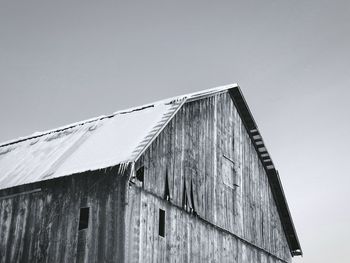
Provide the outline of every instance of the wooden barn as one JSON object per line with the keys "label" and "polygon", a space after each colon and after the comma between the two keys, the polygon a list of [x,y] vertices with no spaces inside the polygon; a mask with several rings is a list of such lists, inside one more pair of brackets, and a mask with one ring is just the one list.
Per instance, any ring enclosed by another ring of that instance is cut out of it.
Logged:
{"label": "wooden barn", "polygon": [[201,262],[274,263],[291,262],[293,256],[303,255],[285,197],[279,176],[239,87],[234,84],[165,100],[151,104],[118,112],[4,143],[0,145],[0,262]]}

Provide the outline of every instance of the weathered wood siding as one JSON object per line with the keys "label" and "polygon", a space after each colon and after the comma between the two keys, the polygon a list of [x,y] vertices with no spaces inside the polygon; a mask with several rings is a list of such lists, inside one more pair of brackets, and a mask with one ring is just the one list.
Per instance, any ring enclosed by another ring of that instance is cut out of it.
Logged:
{"label": "weathered wood siding", "polygon": [[[164,258],[176,247],[177,251],[182,250],[193,253],[189,248],[194,240],[200,241],[198,245],[203,246],[209,245],[208,249],[201,249],[202,253],[207,253],[209,248],[221,250],[228,249],[233,258],[239,252],[251,250],[255,246],[266,252],[290,263],[291,257],[285,235],[280,222],[276,206],[271,192],[266,174],[237,111],[228,93],[222,93],[208,98],[186,103],[139,160],[136,167],[144,165],[144,180],[143,189],[159,198],[141,196],[140,211],[135,213],[140,213],[139,237],[139,260],[155,252],[156,245],[152,245],[151,240],[157,241],[158,237],[155,233],[151,236],[153,225],[157,225],[155,217],[149,218],[151,211],[156,210],[165,194],[165,183],[167,177],[170,194],[170,204],[181,208],[183,204],[183,198],[186,194],[189,200],[188,206],[194,210],[200,219],[210,225],[196,223],[196,218],[184,212],[172,210],[167,213],[167,224],[179,224],[175,227],[181,228],[180,235],[167,231],[166,246],[163,250],[157,247]],[[228,233],[232,234],[229,239],[232,245],[219,245],[224,239],[224,235],[220,229],[224,229]],[[249,242],[254,246],[239,246],[233,235]],[[150,240],[143,240],[145,232]],[[261,262],[247,260],[238,262]],[[212,248],[208,243],[215,242]],[[150,210],[145,210],[145,203]],[[216,230],[213,226],[220,227]],[[182,243],[177,240],[181,240],[186,242]],[[217,256],[213,254],[213,260]],[[176,246],[187,246],[182,248]]]}
{"label": "weathered wood siding", "polygon": [[[125,189],[125,177],[117,176],[116,169],[85,173],[68,177],[0,191],[0,263],[17,262],[117,262],[123,259],[124,243],[124,215],[125,201],[124,197]],[[80,207],[90,207],[89,222],[88,228],[78,231]],[[26,192],[38,188],[42,190],[35,192]],[[11,194],[22,193],[18,195]]]}
{"label": "weathered wood siding", "polygon": [[[127,246],[125,262],[135,263],[136,262],[162,262],[166,263],[171,262],[215,262],[219,263],[223,262],[244,263],[282,263],[287,261],[279,259],[275,256],[249,244],[231,233],[203,220],[199,217],[186,212],[180,207],[175,206],[161,198],[135,187],[130,190],[129,197],[130,209],[126,209],[127,220],[128,246]],[[159,220],[159,209],[165,210],[166,220],[165,237],[159,236],[158,228]]]}

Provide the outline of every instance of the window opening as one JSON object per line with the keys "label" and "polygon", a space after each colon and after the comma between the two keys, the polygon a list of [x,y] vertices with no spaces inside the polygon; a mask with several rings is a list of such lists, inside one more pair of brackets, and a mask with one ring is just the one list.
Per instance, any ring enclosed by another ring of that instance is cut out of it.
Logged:
{"label": "window opening", "polygon": [[182,207],[187,211],[188,204],[188,200],[186,190],[186,185],[184,181],[183,197],[182,202]]}
{"label": "window opening", "polygon": [[137,180],[138,180],[143,183],[144,181],[144,166],[141,167],[137,170],[136,175]]}
{"label": "window opening", "polygon": [[197,215],[195,208],[194,196],[193,191],[193,184],[191,179],[191,185],[190,194],[192,206],[192,208],[191,212],[195,215]]}
{"label": "window opening", "polygon": [[164,237],[165,237],[165,211],[161,209],[159,209],[159,236]]}
{"label": "window opening", "polygon": [[164,199],[168,201],[170,201],[170,192],[168,178],[168,171],[166,170],[165,186],[165,190]]}
{"label": "window opening", "polygon": [[79,230],[87,229],[88,228],[89,218],[89,207],[83,207],[85,208],[80,208],[79,226]]}

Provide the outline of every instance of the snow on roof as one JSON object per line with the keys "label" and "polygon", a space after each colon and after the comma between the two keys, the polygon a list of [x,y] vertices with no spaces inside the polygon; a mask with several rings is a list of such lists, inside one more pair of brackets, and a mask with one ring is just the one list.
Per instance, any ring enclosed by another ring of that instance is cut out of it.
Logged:
{"label": "snow on roof", "polygon": [[69,125],[56,129],[34,134],[30,136],[20,138],[0,144],[0,189],[9,188],[15,186],[69,175],[85,171],[101,169],[134,161],[159,133],[181,106],[189,99],[194,99],[225,91],[238,85],[232,84],[160,101],[153,104],[137,107],[117,112],[107,116],[103,116]]}

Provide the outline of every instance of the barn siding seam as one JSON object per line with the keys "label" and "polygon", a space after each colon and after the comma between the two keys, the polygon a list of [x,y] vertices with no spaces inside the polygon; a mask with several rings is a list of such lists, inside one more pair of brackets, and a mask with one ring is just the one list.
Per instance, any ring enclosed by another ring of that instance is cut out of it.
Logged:
{"label": "barn siding seam", "polygon": [[[238,239],[244,243],[257,249],[276,259],[277,259],[285,263],[289,263],[289,262],[282,258],[281,258],[274,254],[259,246],[255,244],[250,242],[244,238],[234,233],[229,230],[219,226],[212,222],[198,215],[195,216],[191,214],[185,210],[180,206],[173,203],[169,202],[170,205],[197,218],[199,220],[207,224],[208,224],[218,230],[226,233],[233,236]],[[154,197],[155,197],[160,200],[165,201],[163,198],[156,194],[148,190],[137,187],[141,191]]]}

